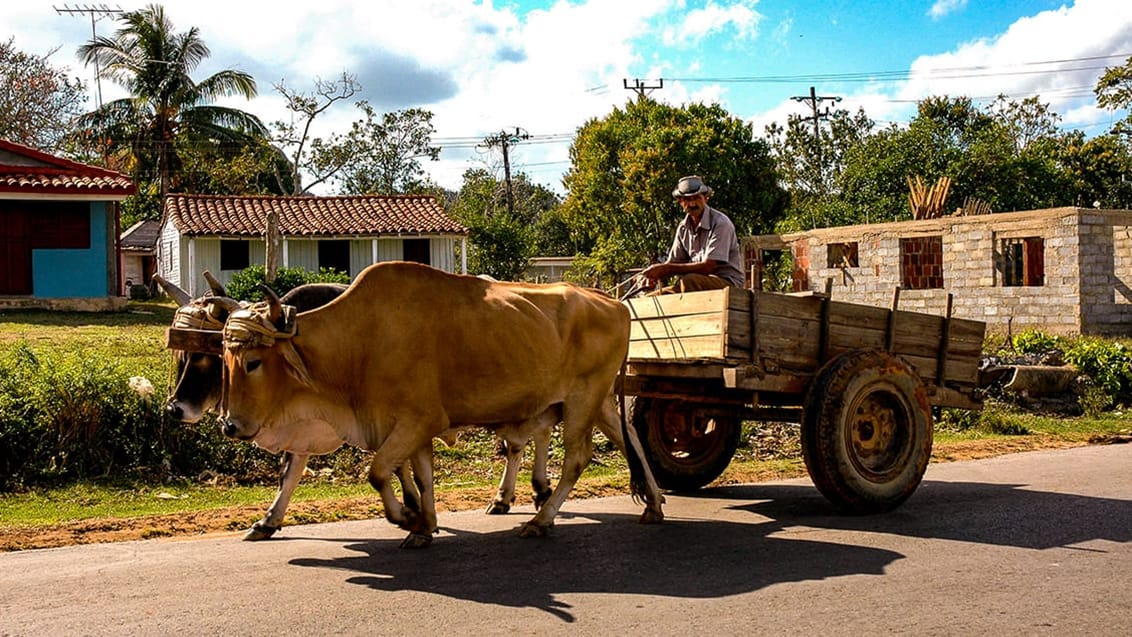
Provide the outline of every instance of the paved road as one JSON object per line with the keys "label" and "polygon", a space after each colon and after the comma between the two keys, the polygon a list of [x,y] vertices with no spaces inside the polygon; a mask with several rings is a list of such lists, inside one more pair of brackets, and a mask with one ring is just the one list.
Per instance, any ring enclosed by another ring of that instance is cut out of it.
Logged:
{"label": "paved road", "polygon": [[442,533],[427,551],[398,550],[401,532],[381,520],[287,527],[277,540],[252,545],[232,534],[187,540],[157,540],[0,554],[0,635],[464,635],[814,635],[910,634],[921,635],[1128,635],[1132,627],[1132,444],[1011,455],[988,460],[932,465],[920,490],[896,513],[871,517],[836,517],[806,479],[713,489],[697,497],[668,497],[666,524],[647,527],[634,523],[639,509],[624,497],[569,502],[550,539],[520,541],[514,530],[530,511],[492,518],[474,512],[441,514]]}

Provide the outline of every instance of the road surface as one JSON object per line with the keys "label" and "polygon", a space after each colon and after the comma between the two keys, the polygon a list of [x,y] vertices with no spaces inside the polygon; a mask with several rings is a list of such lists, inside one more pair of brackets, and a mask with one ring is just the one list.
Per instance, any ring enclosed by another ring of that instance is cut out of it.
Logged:
{"label": "road surface", "polygon": [[531,514],[529,508],[506,516],[440,512],[441,533],[427,551],[399,550],[402,532],[382,520],[285,527],[275,541],[240,543],[239,534],[81,546],[0,554],[0,635],[485,635],[815,635],[909,634],[922,635],[1128,635],[1132,627],[1132,444],[1015,454],[986,460],[931,465],[919,491],[896,513],[869,517],[837,517],[806,479],[711,489],[695,497],[669,495],[664,525],[637,525],[640,509],[626,497],[568,501],[550,538],[522,540],[515,528]]}

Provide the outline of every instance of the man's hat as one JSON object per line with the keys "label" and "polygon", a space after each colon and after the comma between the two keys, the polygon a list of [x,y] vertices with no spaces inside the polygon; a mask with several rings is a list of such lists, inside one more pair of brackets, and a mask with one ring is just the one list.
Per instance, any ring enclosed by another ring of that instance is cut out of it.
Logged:
{"label": "man's hat", "polygon": [[680,179],[676,188],[672,193],[674,198],[678,198],[702,194],[709,197],[714,191],[711,187],[704,184],[701,177],[692,175],[684,177]]}

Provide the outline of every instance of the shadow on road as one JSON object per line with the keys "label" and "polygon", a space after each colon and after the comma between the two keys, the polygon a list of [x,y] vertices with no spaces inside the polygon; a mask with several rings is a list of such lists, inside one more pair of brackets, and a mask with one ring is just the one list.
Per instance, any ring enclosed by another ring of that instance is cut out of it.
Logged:
{"label": "shadow on road", "polygon": [[440,538],[432,550],[412,551],[398,549],[396,540],[353,543],[346,547],[359,555],[334,559],[295,559],[292,564],[308,567],[340,569],[357,574],[347,581],[382,591],[418,591],[509,607],[541,609],[571,623],[574,619],[569,606],[556,598],[563,593],[612,593],[697,598],[713,598],[750,592],[773,584],[859,574],[881,574],[886,566],[902,556],[892,551],[805,540],[766,537],[763,525],[728,522],[667,520],[663,525],[636,525],[636,515],[585,515],[596,523],[560,525],[548,539],[519,540],[514,529],[486,534],[460,534]]}
{"label": "shadow on road", "polygon": [[876,516],[844,516],[834,514],[831,506],[811,486],[774,484],[727,487],[705,490],[698,496],[748,501],[730,508],[769,517],[782,527],[801,526],[873,532],[1036,549],[1064,547],[1092,540],[1132,542],[1132,501],[1028,490],[1023,485],[924,481],[911,499],[894,512]]}
{"label": "shadow on road", "polygon": [[484,534],[449,530],[455,535],[439,538],[431,551],[401,551],[396,540],[339,540],[358,555],[334,559],[295,559],[292,565],[338,569],[355,574],[347,581],[382,591],[412,590],[509,607],[541,609],[569,622],[574,619],[569,606],[557,598],[565,593],[610,593],[695,598],[714,598],[751,592],[775,584],[861,574],[881,575],[887,566],[904,555],[889,550],[804,539],[797,535],[773,535],[791,527],[835,529],[1038,549],[1066,547],[1093,540],[1132,541],[1132,502],[1029,490],[1020,485],[925,481],[915,495],[897,511],[879,516],[839,516],[811,485],[759,484],[717,488],[671,498],[711,498],[723,500],[725,509],[751,513],[750,522],[711,520],[667,520],[660,526],[635,525],[635,516],[617,514],[576,516],[580,524],[561,525],[546,540],[519,540],[514,529]]}

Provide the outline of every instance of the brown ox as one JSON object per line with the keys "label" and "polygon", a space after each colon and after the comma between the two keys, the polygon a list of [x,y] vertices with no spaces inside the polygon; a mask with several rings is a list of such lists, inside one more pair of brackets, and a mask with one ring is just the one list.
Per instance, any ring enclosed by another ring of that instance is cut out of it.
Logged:
{"label": "brown ox", "polygon": [[[486,511],[489,515],[507,513],[515,499],[515,487],[521,467],[523,451],[529,438],[535,441],[535,452],[531,481],[536,506],[545,501],[551,493],[547,476],[547,465],[551,431],[558,419],[547,413],[540,421],[500,427],[496,433],[503,440],[507,463],[496,494]],[[221,401],[221,356],[209,353],[176,351],[174,355],[176,370],[175,383],[166,404],[167,411],[173,419],[186,423],[197,423],[207,412],[214,411]],[[210,287],[212,294],[194,299],[178,286],[157,275],[153,278],[180,306],[174,318],[174,327],[221,330],[229,313],[243,306],[228,296],[224,286],[206,270],[203,274]],[[309,462],[309,455],[285,450],[281,457],[279,485],[275,498],[262,519],[254,523],[242,538],[248,542],[269,539],[280,529],[290,500]],[[348,286],[334,283],[314,283],[297,286],[279,300],[301,312],[323,306],[343,293]],[[413,510],[419,508],[418,495],[410,474],[403,465],[398,473],[406,506]]]}
{"label": "brown ox", "polygon": [[[345,442],[375,451],[369,474],[370,482],[381,495],[387,519],[411,532],[403,546],[427,546],[437,523],[432,488],[431,440],[455,424],[486,426],[561,416],[565,455],[560,479],[550,498],[521,529],[521,536],[544,535],[591,457],[594,421],[624,450],[626,446],[609,396],[628,347],[629,317],[626,307],[601,293],[567,284],[531,285],[492,282],[472,277],[448,274],[426,266],[400,262],[375,264],[362,272],[345,294],[326,306],[297,316],[286,329],[279,300],[230,315],[224,330],[227,400],[222,421],[225,433],[275,451],[327,453]],[[642,458],[639,440],[628,430],[633,491],[647,500],[643,522],[660,522],[662,496]],[[421,497],[421,516],[405,510],[394,496],[390,480],[396,466],[411,459]]]}

